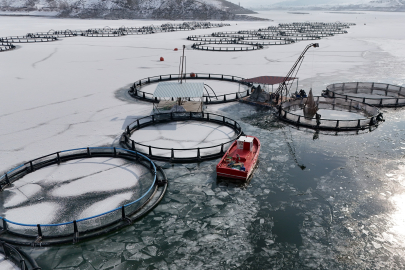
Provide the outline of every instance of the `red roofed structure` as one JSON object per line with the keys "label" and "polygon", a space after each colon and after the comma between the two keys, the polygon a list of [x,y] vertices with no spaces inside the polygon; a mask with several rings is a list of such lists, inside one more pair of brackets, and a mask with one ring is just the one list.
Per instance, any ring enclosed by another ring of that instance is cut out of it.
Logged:
{"label": "red roofed structure", "polygon": [[284,80],[287,81],[298,79],[294,77],[290,77],[285,80],[285,77],[273,76],[262,76],[253,78],[248,79],[244,79],[240,81],[244,82],[262,84],[273,85],[282,83]]}

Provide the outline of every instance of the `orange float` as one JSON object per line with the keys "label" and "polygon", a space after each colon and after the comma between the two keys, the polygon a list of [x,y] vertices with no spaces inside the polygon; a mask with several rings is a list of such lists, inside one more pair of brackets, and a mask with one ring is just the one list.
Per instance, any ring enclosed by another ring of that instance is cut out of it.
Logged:
{"label": "orange float", "polygon": [[196,75],[196,74],[192,72],[191,74],[190,72],[190,77],[195,77]]}
{"label": "orange float", "polygon": [[164,58],[162,57],[160,57],[160,61],[164,61]]}
{"label": "orange float", "polygon": [[178,48],[175,48],[174,51],[178,51]]}

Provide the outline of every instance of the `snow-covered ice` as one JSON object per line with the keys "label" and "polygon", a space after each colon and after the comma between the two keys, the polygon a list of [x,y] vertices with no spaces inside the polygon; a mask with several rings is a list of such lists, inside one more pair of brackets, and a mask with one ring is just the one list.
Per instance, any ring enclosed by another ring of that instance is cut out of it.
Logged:
{"label": "snow-covered ice", "polygon": [[106,209],[113,209],[119,206],[125,205],[124,204],[124,202],[128,202],[134,194],[132,192],[128,192],[126,193],[114,195],[104,200],[98,202],[92,205],[88,208],[83,211],[79,216],[79,218],[84,218],[92,216],[96,213],[102,213],[106,211]]}
{"label": "snow-covered ice", "polygon": [[16,270],[21,268],[18,267],[9,260],[5,260],[4,255],[2,254],[0,254],[0,268],[3,270]]}
{"label": "snow-covered ice", "polygon": [[[189,79],[188,82],[202,82],[207,85],[209,85],[205,87],[204,95],[209,95],[214,102],[215,100],[215,96],[221,95],[246,91],[246,86],[233,82],[222,81],[218,80],[211,80]],[[146,85],[139,90],[149,93],[154,93],[158,84],[156,83],[152,84]],[[188,69],[186,73],[197,72],[196,71]],[[236,75],[234,74],[229,74],[225,72],[224,75]],[[143,79],[142,77],[138,79]],[[202,75],[206,76],[205,74]],[[176,74],[176,72],[173,73]]]}
{"label": "snow-covered ice", "polygon": [[61,209],[61,206],[56,203],[48,202],[40,202],[27,206],[10,209],[6,211],[5,217],[10,220],[15,222],[27,224],[47,224],[51,223],[57,217],[58,213]]}
{"label": "snow-covered ice", "polygon": [[[146,145],[151,145],[151,147],[180,149],[174,152],[176,157],[196,157],[198,151],[194,150],[182,151],[181,149],[211,147],[211,148],[201,150],[202,155],[217,153],[220,151],[220,147],[212,147],[214,146],[229,142],[237,135],[232,128],[218,124],[209,122],[193,121],[178,121],[164,124],[160,124],[146,127],[136,131],[131,135],[131,139],[138,143]],[[167,150],[155,149],[153,148],[152,154],[170,157],[171,151]],[[149,148],[137,145],[137,149],[146,153],[148,153],[148,149]]]}
{"label": "snow-covered ice", "polygon": [[[23,177],[1,193],[1,199],[4,203],[2,208],[3,216],[14,222],[33,224],[42,224],[64,222],[100,214],[130,202],[136,199],[146,192],[152,183],[153,177],[147,168],[139,164],[120,158],[90,158],[69,161],[46,167],[31,173]],[[108,193],[109,197],[105,198]]]}

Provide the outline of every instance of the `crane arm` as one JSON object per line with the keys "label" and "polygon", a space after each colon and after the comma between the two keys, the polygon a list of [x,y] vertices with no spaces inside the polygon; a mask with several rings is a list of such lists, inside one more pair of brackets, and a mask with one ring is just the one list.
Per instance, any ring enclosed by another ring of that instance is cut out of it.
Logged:
{"label": "crane arm", "polygon": [[282,82],[280,83],[278,88],[276,91],[276,93],[280,94],[282,97],[284,88],[286,91],[285,96],[289,95],[288,94],[288,90],[286,86],[286,82],[288,81],[300,62],[302,61],[306,52],[312,47],[319,47],[319,43],[313,43],[306,46],[306,47],[300,55],[298,59],[296,61],[293,66],[284,78]]}

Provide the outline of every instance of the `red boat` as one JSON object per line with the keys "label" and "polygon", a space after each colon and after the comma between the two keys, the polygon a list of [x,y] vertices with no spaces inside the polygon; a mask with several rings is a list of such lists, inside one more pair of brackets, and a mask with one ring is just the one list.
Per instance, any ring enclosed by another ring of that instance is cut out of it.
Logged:
{"label": "red boat", "polygon": [[260,150],[260,141],[256,137],[252,136],[242,136],[233,143],[222,158],[218,164],[216,169],[217,173],[217,177],[229,178],[247,181],[251,176],[255,168],[257,163]]}

